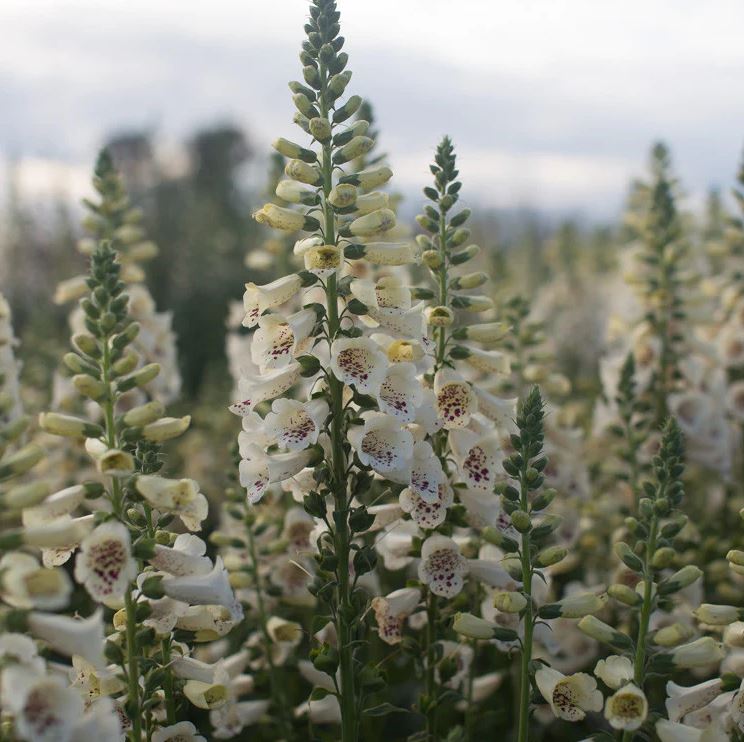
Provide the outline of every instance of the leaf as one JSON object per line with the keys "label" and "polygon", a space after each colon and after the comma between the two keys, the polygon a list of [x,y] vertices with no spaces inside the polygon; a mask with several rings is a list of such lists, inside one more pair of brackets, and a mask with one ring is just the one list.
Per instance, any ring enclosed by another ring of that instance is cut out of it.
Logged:
{"label": "leaf", "polygon": [[398,712],[405,713],[410,713],[407,709],[395,706],[386,702],[370,708],[366,709],[362,712],[365,715],[375,717],[381,717],[389,714]]}

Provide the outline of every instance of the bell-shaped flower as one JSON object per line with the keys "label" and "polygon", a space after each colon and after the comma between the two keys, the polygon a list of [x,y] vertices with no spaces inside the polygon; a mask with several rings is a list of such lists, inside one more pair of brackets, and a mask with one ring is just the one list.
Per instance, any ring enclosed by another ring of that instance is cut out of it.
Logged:
{"label": "bell-shaped flower", "polygon": [[321,398],[311,400],[305,403],[288,399],[282,398],[274,401],[271,410],[264,419],[264,430],[270,439],[276,441],[278,445],[290,451],[300,451],[317,442],[318,436],[329,413],[328,404]]}
{"label": "bell-shaped flower", "polygon": [[369,466],[382,475],[399,472],[409,466],[413,457],[414,443],[412,434],[401,426],[398,420],[386,414],[371,412],[364,415],[364,425],[351,427],[347,435],[362,464]]}
{"label": "bell-shaped flower", "polygon": [[642,725],[648,714],[648,702],[644,693],[632,682],[615,691],[613,695],[607,698],[605,705],[605,716],[614,729],[619,730],[635,731]]}
{"label": "bell-shaped flower", "polygon": [[441,597],[451,598],[457,595],[463,588],[465,576],[468,572],[468,562],[461,554],[457,545],[451,538],[436,534],[425,540],[421,550],[421,561],[418,568],[418,576],[420,581],[430,589],[432,593]]}
{"label": "bell-shaped flower", "polygon": [[337,379],[347,385],[355,387],[357,391],[363,394],[377,395],[386,374],[388,365],[387,357],[372,339],[364,337],[357,338],[340,338],[333,341],[331,348],[331,369]]}
{"label": "bell-shaped flower", "polygon": [[718,720],[702,728],[663,719],[659,719],[655,725],[655,730],[660,742],[730,742],[730,735]]}
{"label": "bell-shaped flower", "polygon": [[209,573],[213,567],[211,560],[206,555],[206,543],[200,538],[192,534],[178,534],[172,547],[167,547],[159,544],[155,544],[155,552],[148,562],[159,570],[175,576],[203,574]]}
{"label": "bell-shaped flower", "polygon": [[422,302],[412,306],[410,289],[404,286],[396,276],[384,276],[376,284],[360,279],[353,281],[350,288],[352,295],[366,306],[367,325],[378,326],[395,337],[420,341],[425,334],[426,323],[423,311],[424,307]]}
{"label": "bell-shaped flower", "polygon": [[308,466],[313,457],[313,450],[292,451],[278,454],[267,454],[255,445],[249,452],[249,457],[240,461],[239,469],[240,484],[246,489],[249,503],[254,504],[261,499],[270,485],[275,483],[279,483],[295,475]]}
{"label": "bell-shaped flower", "polygon": [[15,728],[19,739],[32,740],[36,742],[72,742],[80,738],[73,736],[75,727],[83,713],[83,700],[73,688],[66,686],[61,678],[30,675],[17,687],[13,688],[10,697],[6,700],[15,717]]}
{"label": "bell-shaped flower", "polygon": [[414,263],[418,261],[420,252],[415,242],[399,243],[371,242],[366,242],[363,246],[364,253],[363,256],[367,261],[376,265],[402,266]]}
{"label": "bell-shaped flower", "polygon": [[242,616],[242,608],[236,599],[229,581],[229,574],[225,569],[221,558],[217,557],[213,568],[208,574],[176,576],[169,575],[162,578],[162,586],[166,596],[191,605],[205,605],[222,606],[226,608],[236,617]]}
{"label": "bell-shaped flower", "polygon": [[[410,476],[408,482],[410,490],[421,498],[430,502],[436,502],[439,498],[439,486],[446,478],[440,461],[428,441],[421,440],[414,444],[413,455],[410,465]],[[395,480],[395,476],[391,474],[391,478]]]}
{"label": "bell-shaped flower", "polygon": [[238,393],[240,400],[230,405],[229,410],[235,414],[242,416],[252,412],[255,406],[261,402],[275,398],[287,391],[300,380],[301,365],[296,362],[292,362],[287,366],[270,371],[264,374],[244,374],[238,381]]}
{"label": "bell-shaped flower", "polygon": [[131,538],[128,528],[120,522],[109,520],[96,527],[82,542],[76,558],[74,575],[76,580],[85,587],[94,600],[109,605],[113,605],[123,598],[132,580],[136,577],[138,570],[136,561],[131,553]]}
{"label": "bell-shaped flower", "polygon": [[432,530],[445,522],[447,510],[454,502],[454,496],[449,483],[445,480],[438,485],[437,497],[433,502],[425,499],[411,488],[404,489],[400,494],[399,499],[400,505],[403,511],[410,514],[412,521],[425,530]]}
{"label": "bell-shaped flower", "polygon": [[229,702],[219,708],[210,711],[210,722],[213,728],[213,735],[215,739],[232,739],[241,733],[244,728],[254,725],[267,713],[270,704],[269,700],[250,700],[248,701]]}
{"label": "bell-shaped flower", "polygon": [[210,683],[197,680],[188,680],[185,684],[182,692],[191,703],[198,708],[208,710],[219,708],[228,702],[228,697],[227,676],[224,682],[217,681]]}
{"label": "bell-shaped flower", "polygon": [[22,608],[34,608],[42,610],[58,610],[67,607],[73,588],[72,582],[64,569],[42,567],[34,556],[21,552],[9,552],[0,559],[0,594],[3,600],[13,607]]}
{"label": "bell-shaped flower", "polygon": [[510,360],[508,355],[495,350],[487,351],[471,347],[467,347],[468,354],[464,361],[473,368],[478,371],[489,374],[506,375],[510,373]]}
{"label": "bell-shaped flower", "polygon": [[472,488],[492,492],[495,484],[502,471],[501,465],[503,458],[499,443],[494,434],[482,435],[468,429],[457,429],[451,431],[449,435],[450,446],[463,482]]}
{"label": "bell-shaped flower", "polygon": [[119,739],[123,736],[122,720],[119,714],[119,707],[108,697],[100,697],[88,706],[77,722],[73,731],[72,738],[76,742],[98,742],[102,740]]}
{"label": "bell-shaped flower", "polygon": [[434,392],[436,396],[436,405],[437,413],[443,427],[448,430],[466,427],[471,417],[478,409],[478,403],[473,387],[456,372],[450,369],[444,368],[435,373],[434,384]]}
{"label": "bell-shaped flower", "polygon": [[303,309],[287,317],[277,314],[265,314],[258,319],[258,326],[251,341],[251,357],[253,362],[259,369],[261,373],[274,369],[286,367],[297,355],[307,350],[308,340],[318,317],[312,309]]}
{"label": "bell-shaped flower", "polygon": [[714,678],[692,686],[681,686],[669,680],[666,685],[666,693],[667,697],[665,704],[669,720],[673,722],[679,722],[688,714],[706,706],[723,692],[723,681],[719,678]]}
{"label": "bell-shaped flower", "polygon": [[419,532],[418,526],[411,521],[398,520],[385,527],[383,531],[379,532],[375,541],[375,547],[378,554],[382,557],[385,568],[391,571],[400,570],[412,563],[413,559],[410,553],[413,547],[413,539]]}
{"label": "bell-shaped flower", "polygon": [[31,612],[28,617],[29,632],[36,638],[45,642],[54,650],[68,657],[79,655],[85,659],[96,668],[101,668],[105,666],[103,651],[104,638],[103,621],[103,612],[100,607],[88,618],[82,619],[39,612]]}
{"label": "bell-shaped flower", "polygon": [[240,619],[242,611],[237,611],[234,606],[227,606],[211,605],[191,605],[184,615],[178,618],[176,628],[195,633],[195,641],[200,642],[213,641],[227,634]]}
{"label": "bell-shaped flower", "polygon": [[136,489],[152,507],[159,511],[177,515],[189,531],[200,531],[202,521],[208,516],[208,502],[205,496],[199,492],[199,484],[193,479],[167,479],[159,476],[147,475],[139,475],[135,482]]}
{"label": "bell-shaped flower", "polygon": [[389,367],[377,393],[378,406],[379,410],[392,416],[404,423],[410,423],[416,419],[416,410],[421,405],[423,398],[423,390],[421,384],[416,377],[416,366],[411,363],[396,363]]}
{"label": "bell-shaped flower", "polygon": [[457,495],[461,503],[465,506],[468,521],[474,528],[484,528],[488,526],[495,528],[502,533],[511,538],[516,539],[520,536],[511,523],[511,519],[504,509],[499,498],[492,493],[483,490],[463,489],[458,489]]}
{"label": "bell-shaped flower", "polygon": [[617,655],[610,655],[604,659],[600,659],[597,663],[594,669],[594,675],[600,679],[610,688],[617,689],[633,680],[634,674],[633,664],[629,658]]}
{"label": "bell-shaped flower", "polygon": [[194,724],[188,721],[182,721],[172,725],[158,727],[153,733],[151,737],[151,742],[207,742],[205,737],[200,734]]}
{"label": "bell-shaped flower", "polygon": [[585,718],[587,711],[602,711],[603,701],[602,693],[597,689],[596,681],[592,676],[585,673],[577,673],[567,676],[550,667],[542,666],[535,674],[535,680],[541,694],[549,704],[554,716],[572,722],[580,721]]}
{"label": "bell-shaped flower", "polygon": [[49,522],[64,515],[71,515],[84,500],[86,496],[86,485],[79,484],[65,488],[48,496],[39,505],[23,509],[22,516],[22,523],[26,526]]}
{"label": "bell-shaped flower", "polygon": [[380,638],[389,645],[399,644],[402,639],[402,628],[405,620],[415,609],[421,601],[421,591],[416,588],[403,588],[392,592],[385,596],[378,596],[372,599],[371,606],[374,612]]}
{"label": "bell-shaped flower", "polygon": [[499,398],[476,385],[474,391],[477,401],[478,408],[480,412],[494,423],[499,430],[512,430],[515,426],[513,421],[516,415],[516,398]]}
{"label": "bell-shaped flower", "polygon": [[69,672],[70,683],[82,694],[87,703],[105,695],[116,695],[125,689],[125,683],[117,673],[118,668],[114,665],[101,669],[95,667],[80,656],[72,656],[72,668]]}
{"label": "bell-shaped flower", "polygon": [[256,325],[261,314],[269,309],[282,305],[291,299],[302,287],[302,280],[298,275],[292,274],[280,278],[268,284],[261,286],[251,283],[246,283],[243,299],[243,303],[245,311],[244,326],[250,328]]}

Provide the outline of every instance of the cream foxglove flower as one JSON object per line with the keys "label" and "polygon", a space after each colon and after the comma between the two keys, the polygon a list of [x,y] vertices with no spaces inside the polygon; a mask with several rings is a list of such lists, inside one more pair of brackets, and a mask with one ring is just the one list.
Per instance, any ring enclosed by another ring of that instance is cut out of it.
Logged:
{"label": "cream foxglove flower", "polygon": [[479,558],[466,560],[469,573],[472,578],[489,586],[512,591],[518,588],[522,584],[516,581],[504,567],[504,560],[498,559]]}
{"label": "cream foxglove flower", "polygon": [[379,410],[392,416],[404,423],[409,423],[415,421],[417,408],[421,405],[423,398],[423,390],[421,384],[416,377],[417,371],[415,365],[411,363],[396,363],[389,367],[377,393],[378,406]]}
{"label": "cream foxglove flower", "polygon": [[270,439],[276,441],[278,445],[290,451],[300,451],[317,442],[318,436],[329,413],[329,406],[322,398],[314,399],[304,403],[294,400],[281,398],[274,401],[271,410],[264,420],[264,430]]}
{"label": "cream foxglove flower", "polygon": [[147,475],[139,475],[134,482],[137,490],[153,508],[162,512],[170,513],[179,517],[189,531],[200,531],[202,521],[208,516],[208,502],[205,496],[199,492],[199,484],[193,479],[167,479],[159,476]]}
{"label": "cream foxglove flower", "polygon": [[396,276],[384,276],[375,284],[362,279],[355,279],[350,286],[352,295],[366,306],[367,325],[379,326],[396,337],[420,341],[425,334],[426,326],[423,311],[423,303],[412,305],[410,289],[404,286]]}
{"label": "cream foxglove flower", "polygon": [[633,664],[629,658],[617,655],[611,655],[606,658],[598,661],[594,669],[595,676],[602,680],[607,686],[613,689],[617,689],[634,679],[634,673]]}
{"label": "cream foxglove flower", "polygon": [[481,435],[469,429],[455,429],[450,432],[449,439],[451,449],[463,481],[471,488],[483,490],[492,493],[495,484],[502,471],[501,466],[503,459],[500,445],[494,434]]}
{"label": "cream foxglove flower", "polygon": [[503,508],[499,499],[492,493],[484,490],[458,489],[457,495],[460,501],[465,507],[468,520],[474,528],[492,527],[511,538],[516,539],[520,536],[511,524],[511,519]]}
{"label": "cream foxglove flower", "polygon": [[33,507],[24,508],[22,512],[22,522],[24,526],[33,525],[49,522],[61,516],[73,513],[86,497],[86,485],[79,484],[64,489],[54,493],[45,498],[40,504]]}
{"label": "cream foxglove flower", "polygon": [[377,536],[375,542],[376,551],[383,559],[384,566],[387,570],[394,571],[401,569],[412,563],[413,559],[410,553],[413,547],[413,539],[419,532],[418,526],[411,521],[399,520],[388,525]]}
{"label": "cream foxglove flower", "polygon": [[667,698],[665,704],[669,720],[673,722],[679,722],[688,714],[706,706],[723,692],[723,684],[720,678],[716,678],[691,686],[681,686],[669,680],[666,685]]}
{"label": "cream foxglove flower", "polygon": [[15,727],[19,738],[39,742],[74,742],[73,731],[83,712],[83,703],[81,698],[73,688],[67,687],[60,678],[31,676],[28,683],[24,687],[14,689],[13,695],[19,694],[18,700],[10,699],[11,707],[15,716]]}
{"label": "cream foxglove flower", "polygon": [[248,701],[229,702],[220,708],[210,711],[210,722],[213,727],[213,735],[215,739],[231,739],[239,734],[246,727],[256,724],[267,712],[270,704],[269,700],[252,700]]}
{"label": "cream foxglove flower", "polygon": [[277,454],[267,454],[255,445],[249,452],[249,457],[241,460],[239,467],[240,484],[246,489],[248,502],[254,504],[260,501],[270,485],[274,483],[279,483],[297,474],[310,464],[313,457],[313,451],[309,450],[295,451]]}
{"label": "cream foxglove flower", "polygon": [[437,498],[433,501],[426,500],[410,488],[403,489],[399,497],[400,505],[403,511],[410,514],[413,522],[423,529],[430,530],[436,528],[445,521],[447,510],[454,502],[454,495],[448,481],[439,483]]}
{"label": "cream foxglove flower", "polygon": [[109,520],[96,527],[82,542],[76,560],[74,573],[76,581],[85,586],[88,592],[95,601],[111,606],[124,597],[130,583],[137,576],[138,570],[136,560],[132,557],[131,546],[131,538],[128,528],[118,521]]}
{"label": "cream foxglove flower", "polygon": [[675,667],[679,669],[688,669],[710,665],[723,659],[724,655],[721,643],[708,636],[709,637],[703,637],[675,648],[671,652],[671,658]]}
{"label": "cream foxglove flower", "polygon": [[100,740],[119,740],[123,735],[122,722],[117,706],[107,697],[100,697],[88,706],[85,712],[76,724],[72,736],[73,742],[100,742]]}
{"label": "cream foxglove flower", "polygon": [[240,400],[230,405],[229,410],[235,414],[243,416],[253,411],[254,407],[261,402],[272,399],[284,393],[300,380],[301,365],[293,361],[288,366],[273,370],[265,374],[244,374],[238,381],[238,393]]}
{"label": "cream foxglove flower", "polygon": [[716,722],[703,729],[675,722],[669,721],[665,719],[661,719],[656,722],[655,731],[659,738],[660,742],[730,742],[730,736],[722,727],[720,723]]}
{"label": "cream foxglove flower", "polygon": [[175,576],[179,576],[199,574],[205,574],[211,571],[213,567],[211,560],[206,555],[206,543],[196,535],[190,534],[179,534],[171,548],[156,543],[154,556],[149,559],[149,563],[159,570]]}
{"label": "cream foxglove flower", "polygon": [[340,338],[333,341],[331,348],[331,369],[338,380],[349,386],[353,385],[362,394],[377,395],[387,372],[388,362],[386,356],[375,342],[368,338]]}
{"label": "cream foxglove flower", "polygon": [[92,530],[95,516],[91,515],[75,518],[63,515],[48,522],[27,526],[23,530],[23,544],[46,550],[58,550],[66,553],[63,559],[49,561],[44,559],[45,566],[55,566],[68,560],[69,555]]}
{"label": "cream foxglove flower", "polygon": [[401,266],[418,262],[420,252],[415,242],[404,243],[366,242],[363,246],[364,253],[363,256],[368,262],[378,265]]}
{"label": "cream foxglove flower", "polygon": [[38,612],[31,612],[28,617],[29,632],[35,637],[45,642],[54,650],[68,657],[79,655],[96,668],[103,668],[105,664],[103,652],[104,639],[103,616],[103,610],[99,607],[90,617],[83,619]]}
{"label": "cream foxglove flower", "polygon": [[227,676],[225,675],[224,682],[220,682],[216,680],[212,684],[197,680],[188,680],[183,687],[183,693],[190,702],[198,708],[208,710],[220,708],[229,700],[229,690],[227,686]]}
{"label": "cream foxglove flower", "polygon": [[325,279],[332,275],[336,274],[340,270],[343,263],[343,251],[338,245],[323,244],[312,246],[303,253],[304,265],[306,270],[322,279]]}
{"label": "cream foxglove flower", "polygon": [[363,414],[364,425],[350,428],[348,437],[360,460],[365,466],[369,466],[382,475],[400,472],[410,465],[414,450],[414,443],[412,434],[402,427],[396,419],[383,413],[372,412]]}
{"label": "cream foxglove flower", "polygon": [[127,476],[131,474],[134,469],[134,459],[130,453],[118,449],[110,448],[100,440],[93,438],[88,438],[85,442],[85,448],[88,453],[93,459],[99,472],[111,476]]}
{"label": "cream foxglove flower", "polygon": [[0,635],[0,660],[4,660],[6,664],[19,664],[29,666],[29,669],[43,673],[44,669],[44,665],[43,660],[39,657],[36,643],[29,637],[24,634],[12,632],[5,632]]}
{"label": "cream foxglove flower", "polygon": [[476,370],[482,372],[489,374],[508,375],[511,369],[511,365],[509,355],[496,351],[486,351],[471,347],[467,347],[468,355],[464,360],[467,364]]}
{"label": "cream foxglove flower", "polygon": [[605,705],[605,716],[613,728],[617,730],[623,730],[634,731],[640,728],[648,714],[648,702],[644,693],[632,682],[616,690],[614,694],[607,698]]}
{"label": "cream foxglove flower", "polygon": [[67,607],[73,588],[72,581],[63,569],[41,567],[35,557],[21,552],[9,552],[0,559],[0,592],[3,598],[9,605],[19,608],[34,608],[42,610],[58,610]]}
{"label": "cream foxglove flower", "polygon": [[469,383],[453,370],[444,368],[436,372],[434,380],[434,392],[436,396],[436,407],[439,419],[443,427],[448,430],[466,427],[471,417],[478,409],[478,403],[473,389]]}
{"label": "cream foxglove flower", "polygon": [[485,640],[493,639],[494,631],[498,626],[493,622],[469,613],[464,613],[458,612],[455,616],[453,623],[453,627],[454,631],[461,635],[472,639]]}
{"label": "cream foxglove flower", "polygon": [[499,398],[476,385],[474,391],[477,401],[478,408],[480,412],[494,423],[501,430],[510,430],[514,428],[514,420],[516,413],[516,399]]}
{"label": "cream foxglove flower", "polygon": [[535,680],[540,691],[556,717],[572,722],[580,721],[585,718],[586,712],[591,711],[602,711],[603,699],[601,692],[597,689],[596,680],[591,676],[585,673],[578,673],[567,676],[550,667],[542,666],[535,674]]}
{"label": "cream foxglove flower", "polygon": [[152,742],[206,742],[206,738],[199,734],[197,728],[190,721],[182,721],[166,727],[160,727],[153,733],[151,738]]}
{"label": "cream foxglove flower", "polygon": [[286,367],[293,358],[307,349],[309,336],[317,320],[315,312],[310,309],[303,309],[287,317],[277,314],[265,314],[258,319],[258,326],[251,341],[251,360],[258,366],[261,373],[273,369]]}
{"label": "cream foxglove flower", "polygon": [[441,535],[435,534],[424,541],[421,551],[421,561],[418,568],[418,578],[425,585],[436,595],[447,598],[455,597],[462,589],[464,584],[464,577],[468,572],[468,562],[461,554],[457,545],[452,539]]}
{"label": "cream foxglove flower", "polygon": [[191,606],[198,605],[222,606],[228,609],[235,619],[242,616],[242,608],[236,599],[229,581],[229,574],[225,569],[221,558],[217,557],[212,570],[207,574],[176,576],[169,575],[162,577],[162,585],[165,595],[175,600],[187,603]]}
{"label": "cream foxglove flower", "polygon": [[195,605],[189,607],[185,614],[177,619],[176,628],[195,633],[195,642],[206,642],[213,641],[227,634],[240,619],[240,613],[235,610],[234,606],[228,607],[220,605]]}
{"label": "cream foxglove flower", "polygon": [[[408,481],[410,490],[421,498],[430,502],[436,502],[440,497],[439,489],[440,485],[446,478],[440,460],[434,453],[429,441],[417,441],[413,448],[413,455],[410,465],[410,477]],[[396,477],[391,473],[391,479]]]}
{"label": "cream foxglove flower", "polygon": [[269,309],[282,305],[291,299],[302,288],[302,280],[298,275],[292,274],[280,278],[268,284],[260,286],[253,283],[246,283],[243,299],[244,310],[246,314],[242,324],[246,327],[250,328],[256,325],[260,316]]}
{"label": "cream foxglove flower", "polygon": [[84,697],[86,704],[102,696],[116,694],[125,689],[125,682],[116,674],[119,668],[113,665],[103,669],[96,668],[80,656],[72,656],[72,668],[69,673],[70,682]]}
{"label": "cream foxglove flower", "polygon": [[389,645],[399,644],[402,639],[402,630],[404,621],[415,609],[421,601],[421,591],[416,588],[403,588],[389,593],[386,597],[379,596],[372,599],[371,606],[374,612],[380,638]]}

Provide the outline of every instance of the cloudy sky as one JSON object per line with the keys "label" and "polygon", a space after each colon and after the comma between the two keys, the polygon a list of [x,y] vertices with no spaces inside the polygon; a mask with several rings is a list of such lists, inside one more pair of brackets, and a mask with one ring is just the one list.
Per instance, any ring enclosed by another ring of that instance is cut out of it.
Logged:
{"label": "cloudy sky", "polygon": [[[463,178],[473,200],[494,208],[522,206],[599,218],[611,216],[620,209],[629,178],[641,171],[650,142],[662,136],[672,147],[678,171],[694,205],[710,185],[730,185],[744,144],[744,44],[744,2],[737,0],[354,0],[340,0],[342,24],[354,76],[350,89],[372,100],[400,189],[414,190],[427,178],[427,164],[438,138],[448,132],[456,141]],[[189,134],[196,126],[229,120],[244,126],[260,153],[276,135],[296,137],[287,82],[301,74],[297,57],[306,9],[305,0],[1,0],[0,11],[0,158],[22,159],[28,189],[53,189],[62,184],[76,194],[84,185],[95,150],[109,132],[141,127],[152,130],[165,145]]]}

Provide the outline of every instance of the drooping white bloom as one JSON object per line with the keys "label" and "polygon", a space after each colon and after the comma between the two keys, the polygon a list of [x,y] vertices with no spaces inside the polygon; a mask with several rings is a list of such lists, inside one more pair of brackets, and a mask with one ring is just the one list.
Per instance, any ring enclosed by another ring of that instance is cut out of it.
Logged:
{"label": "drooping white bloom", "polygon": [[716,678],[691,686],[681,686],[669,680],[666,685],[667,698],[665,704],[670,721],[677,722],[690,713],[704,707],[717,697],[722,691],[722,682],[720,678]]}
{"label": "drooping white bloom", "polygon": [[292,362],[287,366],[270,371],[264,374],[244,374],[238,381],[238,393],[240,400],[230,405],[229,410],[235,414],[242,416],[252,411],[255,406],[261,402],[272,399],[284,393],[297,383],[300,378],[301,366],[296,362]]}
{"label": "drooping white bloom", "polygon": [[469,490],[458,489],[458,497],[461,503],[465,506],[468,520],[475,528],[482,528],[488,526],[492,526],[512,538],[517,538],[519,534],[511,524],[511,519],[504,509],[499,499],[493,493],[483,490],[467,489]]}
{"label": "drooping white bloom", "polygon": [[213,567],[211,560],[206,555],[206,543],[196,535],[190,534],[179,534],[171,548],[156,543],[154,556],[148,561],[159,570],[177,576],[200,574],[205,574],[211,571]]}
{"label": "drooping white bloom", "polygon": [[724,654],[721,643],[709,636],[706,636],[674,648],[671,653],[672,660],[677,668],[683,668],[688,669],[698,667],[703,667],[710,665],[723,659]]}
{"label": "drooping white bloom", "polygon": [[413,537],[418,534],[418,526],[411,521],[398,520],[385,527],[377,536],[375,542],[376,551],[382,558],[386,569],[393,571],[401,569],[409,565],[414,560],[410,554],[413,544]]}
{"label": "drooping white bloom", "polygon": [[28,554],[20,552],[9,552],[0,559],[0,592],[4,600],[10,605],[20,608],[34,608],[44,610],[58,610],[66,607],[73,589],[72,583],[64,569],[42,567],[36,558]]}
{"label": "drooping white bloom", "polygon": [[535,673],[535,680],[542,695],[549,704],[554,716],[572,722],[580,721],[585,718],[587,711],[601,711],[603,703],[602,693],[597,689],[596,680],[591,676],[585,673],[577,673],[567,676],[550,667],[543,666]]}
{"label": "drooping white bloom", "polygon": [[464,583],[464,577],[468,572],[468,562],[461,554],[457,545],[452,539],[435,533],[423,542],[421,553],[421,561],[418,568],[419,580],[423,583],[436,595],[447,598],[452,598],[462,590]]}
{"label": "drooping white bloom", "polygon": [[301,289],[302,279],[297,275],[292,274],[280,278],[268,284],[261,286],[251,283],[246,284],[243,299],[244,308],[246,313],[243,323],[244,326],[250,328],[256,325],[261,314],[267,310],[285,303],[290,299]]}
{"label": "drooping white bloom", "polygon": [[303,309],[287,317],[277,314],[267,314],[260,317],[258,321],[258,328],[254,333],[251,345],[251,356],[253,363],[257,365],[261,373],[274,369],[286,367],[295,357],[306,350],[308,339],[317,319],[315,312],[310,309]]}
{"label": "drooping white bloom", "polygon": [[449,435],[450,446],[463,481],[471,488],[492,492],[495,484],[502,471],[501,464],[503,459],[499,443],[493,434],[481,435],[469,429],[457,429],[451,431]]}
{"label": "drooping white bloom", "polygon": [[629,658],[617,655],[611,655],[606,658],[598,661],[594,669],[595,676],[599,678],[609,687],[613,689],[619,688],[633,679],[634,674],[632,661]]}
{"label": "drooping white bloom", "polygon": [[389,367],[377,393],[378,406],[380,410],[398,419],[403,423],[409,423],[414,421],[416,417],[416,410],[421,404],[423,397],[423,390],[421,384],[416,378],[416,366],[411,363],[396,363]]}
{"label": "drooping white bloom", "polygon": [[160,511],[177,515],[190,532],[200,530],[202,521],[208,516],[208,501],[204,494],[200,493],[198,483],[191,479],[168,479],[159,476],[145,475],[139,475],[135,482],[136,489],[147,501],[151,506]]}
{"label": "drooping white bloom", "polygon": [[79,655],[96,668],[100,668],[105,666],[103,651],[104,640],[103,619],[103,610],[99,607],[91,616],[85,619],[81,619],[39,612],[31,612],[28,617],[28,623],[30,632],[34,637],[47,643],[52,649],[68,657]]}
{"label": "drooping white bloom", "polygon": [[379,596],[372,599],[371,606],[374,612],[380,638],[386,643],[390,645],[398,644],[402,639],[402,629],[405,619],[415,610],[421,599],[421,591],[416,588],[403,588],[389,593],[386,597]]}
{"label": "drooping white bloom", "polygon": [[71,737],[74,742],[101,742],[101,740],[113,740],[120,739],[122,735],[122,722],[116,707],[109,697],[100,697],[91,704],[75,725]]}
{"label": "drooping white bloom", "polygon": [[65,685],[61,678],[31,676],[26,687],[14,690],[13,695],[18,697],[18,701],[10,705],[15,715],[15,726],[19,738],[39,742],[74,742],[73,731],[83,712],[83,701],[75,690]]}
{"label": "drooping white bloom", "polygon": [[380,387],[387,371],[388,361],[386,356],[375,342],[368,338],[340,338],[333,341],[331,348],[331,369],[335,376],[346,385],[353,385],[360,393],[374,395],[378,394]]}
{"label": "drooping white bloom", "polygon": [[659,719],[655,725],[655,730],[661,742],[730,742],[730,735],[724,730],[721,724],[717,722],[703,729],[676,722],[669,721],[665,719]]}
{"label": "drooping white bloom", "polygon": [[162,578],[162,584],[165,594],[170,598],[193,605],[224,606],[236,617],[242,616],[242,608],[236,599],[229,581],[229,574],[224,567],[221,557],[216,557],[213,569],[209,573],[196,575],[173,576],[169,575]]}
{"label": "drooping white bloom", "polygon": [[642,725],[648,714],[648,702],[644,693],[632,682],[615,691],[613,695],[607,698],[605,705],[605,716],[614,729],[634,731]]}
{"label": "drooping white bloom", "polygon": [[[439,486],[446,478],[440,460],[435,454],[429,442],[421,440],[414,443],[413,455],[410,465],[410,476],[407,481],[412,492],[427,501],[436,502],[439,497]],[[391,478],[396,479],[392,474]]]}
{"label": "drooping white bloom", "polygon": [[267,712],[270,702],[266,700],[252,700],[248,701],[229,702],[219,708],[210,711],[210,722],[214,728],[213,735],[216,739],[231,739],[239,734],[246,727],[256,724]]}
{"label": "drooping white bloom", "polygon": [[468,365],[479,371],[490,374],[508,374],[510,371],[510,360],[508,355],[495,350],[489,351],[468,347],[469,354],[465,360]]}
{"label": "drooping white bloom", "polygon": [[364,426],[357,426],[350,428],[348,435],[350,443],[356,451],[361,462],[383,475],[404,470],[410,465],[414,451],[413,435],[407,430],[402,428],[398,420],[386,414],[371,412],[364,415]]}
{"label": "drooping white bloom", "polygon": [[478,402],[472,386],[456,372],[450,369],[444,368],[435,373],[434,384],[434,390],[436,397],[436,407],[439,418],[443,427],[448,430],[466,427],[471,417],[478,409]]}
{"label": "drooping white bloom", "polygon": [[367,307],[367,317],[373,320],[367,324],[378,325],[394,336],[407,339],[420,340],[425,335],[425,319],[423,313],[423,303],[412,306],[410,289],[404,286],[396,276],[384,276],[378,280],[376,284],[360,279],[354,280],[351,284],[352,295]]}
{"label": "drooping white bloom", "polygon": [[400,494],[399,499],[402,510],[409,513],[412,519],[419,527],[429,530],[435,528],[443,523],[446,517],[447,509],[454,503],[454,495],[448,482],[444,481],[439,484],[437,497],[433,502],[426,500],[419,494],[408,488],[404,489]]}
{"label": "drooping white bloom", "polygon": [[499,430],[508,430],[514,427],[513,421],[516,414],[516,399],[499,398],[476,385],[474,391],[477,401],[479,411],[494,423]]}
{"label": "drooping white bloom", "polygon": [[98,525],[82,542],[75,563],[75,580],[84,585],[93,599],[108,605],[120,600],[126,592],[130,583],[137,575],[137,565],[131,553],[131,537],[128,529],[123,523],[111,520]]}
{"label": "drooping white bloom", "polygon": [[320,432],[329,412],[328,404],[322,399],[314,399],[304,403],[294,400],[281,398],[274,401],[271,410],[264,420],[264,428],[267,435],[281,446],[291,451],[298,451],[316,443]]}
{"label": "drooping white bloom", "polygon": [[241,460],[239,467],[240,485],[246,488],[248,501],[252,504],[257,503],[263,496],[270,485],[274,483],[279,483],[293,476],[303,470],[310,463],[313,453],[309,450],[293,451],[277,454],[267,454],[257,446],[253,446],[249,452],[248,458]]}

